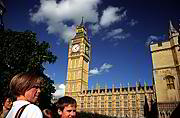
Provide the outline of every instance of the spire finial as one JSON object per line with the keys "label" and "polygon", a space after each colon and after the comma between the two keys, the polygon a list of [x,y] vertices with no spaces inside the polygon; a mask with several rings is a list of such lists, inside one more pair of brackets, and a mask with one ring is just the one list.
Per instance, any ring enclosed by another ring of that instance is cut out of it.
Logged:
{"label": "spire finial", "polygon": [[84,25],[83,20],[84,17],[82,17],[82,20],[80,26],[83,26]]}
{"label": "spire finial", "polygon": [[174,30],[174,28],[172,24],[172,21],[170,19],[169,24],[169,28],[170,30]]}
{"label": "spire finial", "polygon": [[176,33],[177,32],[173,25],[171,19],[169,22],[169,34],[171,37],[172,33]]}

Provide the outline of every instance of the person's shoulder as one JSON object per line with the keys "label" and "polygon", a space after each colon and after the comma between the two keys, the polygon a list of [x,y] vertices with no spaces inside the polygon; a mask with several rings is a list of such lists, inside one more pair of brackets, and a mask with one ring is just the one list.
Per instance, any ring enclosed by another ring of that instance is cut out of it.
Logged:
{"label": "person's shoulder", "polygon": [[41,111],[39,107],[38,106],[33,104],[31,104],[27,105],[28,110],[29,109],[40,110]]}
{"label": "person's shoulder", "polygon": [[0,118],[1,118],[1,114],[4,112],[1,110],[0,110]]}
{"label": "person's shoulder", "polygon": [[39,107],[33,104],[30,104],[27,106],[26,107],[24,110],[23,115],[27,115],[29,117],[27,118],[31,117],[29,118],[34,118],[39,117],[37,118],[42,118],[42,113]]}
{"label": "person's shoulder", "polygon": [[3,114],[1,110],[0,113],[0,118],[3,118]]}

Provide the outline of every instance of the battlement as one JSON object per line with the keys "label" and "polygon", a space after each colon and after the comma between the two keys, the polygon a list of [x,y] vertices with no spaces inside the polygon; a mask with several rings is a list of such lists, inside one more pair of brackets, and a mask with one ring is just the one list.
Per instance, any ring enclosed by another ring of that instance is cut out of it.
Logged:
{"label": "battlement", "polygon": [[179,45],[178,42],[178,37],[175,37],[170,40],[167,40],[162,42],[154,43],[150,45],[151,52],[159,51],[164,50],[170,49],[174,47],[177,47]]}
{"label": "battlement", "polygon": [[144,116],[144,111],[146,111],[145,107],[148,108],[149,111],[151,111],[151,107],[153,103],[156,99],[155,94],[155,90],[153,86],[147,86],[146,82],[143,87],[142,85],[141,87],[140,83],[136,83],[136,86],[134,87],[129,85],[129,83],[127,87],[119,86],[121,87],[116,87],[108,88],[106,85],[105,88],[100,88],[99,84],[98,86],[97,84],[95,89],[87,90],[85,90],[76,97],[77,103],[77,111],[82,111],[96,113],[103,114],[107,114],[111,116],[113,116],[114,113],[115,115],[120,117],[121,116],[123,117],[127,115],[127,113],[129,117],[132,118],[134,117],[139,118],[139,116]]}
{"label": "battlement", "polygon": [[159,42],[153,42],[150,46],[151,52],[159,51],[173,48],[174,47],[179,45],[178,40],[180,40],[180,39],[177,38],[179,38],[179,34],[178,30],[175,29],[170,20],[169,31],[168,36],[167,40],[166,40]]}
{"label": "battlement", "polygon": [[171,46],[170,41],[163,41],[165,42],[160,42],[151,44],[150,46],[151,52],[153,52],[159,50],[171,48]]}
{"label": "battlement", "polygon": [[127,86],[129,87],[124,87],[116,88],[112,87],[114,88],[105,88],[101,89],[100,87],[95,89],[89,90],[85,90],[79,95],[90,95],[103,94],[107,95],[118,94],[130,94],[145,93],[143,94],[148,93],[153,93],[155,91],[153,87],[154,86],[139,86],[133,87]]}

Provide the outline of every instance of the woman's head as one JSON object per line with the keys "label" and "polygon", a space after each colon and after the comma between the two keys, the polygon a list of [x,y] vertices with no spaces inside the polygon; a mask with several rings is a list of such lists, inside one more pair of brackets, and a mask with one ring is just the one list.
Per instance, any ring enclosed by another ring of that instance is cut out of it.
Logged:
{"label": "woman's head", "polygon": [[12,79],[10,83],[10,88],[12,92],[16,97],[20,96],[24,96],[27,100],[27,101],[32,102],[36,102],[40,93],[40,88],[43,81],[42,75],[41,77],[39,74],[28,72],[24,73],[22,73],[15,75]]}
{"label": "woman's head", "polygon": [[3,95],[3,107],[8,110],[10,110],[12,106],[13,96],[10,92],[5,92]]}
{"label": "woman's head", "polygon": [[4,102],[3,107],[8,110],[10,110],[12,106],[12,99],[11,98],[7,98]]}

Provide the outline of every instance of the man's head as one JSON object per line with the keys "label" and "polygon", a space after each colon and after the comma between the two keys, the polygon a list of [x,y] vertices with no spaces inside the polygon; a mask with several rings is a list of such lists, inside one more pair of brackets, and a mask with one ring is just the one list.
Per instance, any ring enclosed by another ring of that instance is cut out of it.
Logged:
{"label": "man's head", "polygon": [[58,113],[61,117],[62,118],[76,118],[76,109],[77,105],[76,100],[71,97],[67,96],[66,96],[59,98],[59,99],[56,104],[57,110],[58,108]]}
{"label": "man's head", "polygon": [[27,99],[26,100],[33,103],[36,102],[41,91],[40,92],[41,85],[43,81],[42,75],[41,77],[40,75],[36,73],[26,72],[27,73],[22,73],[18,74],[12,78],[12,79],[10,83],[10,88],[12,92],[16,97],[23,96]]}

